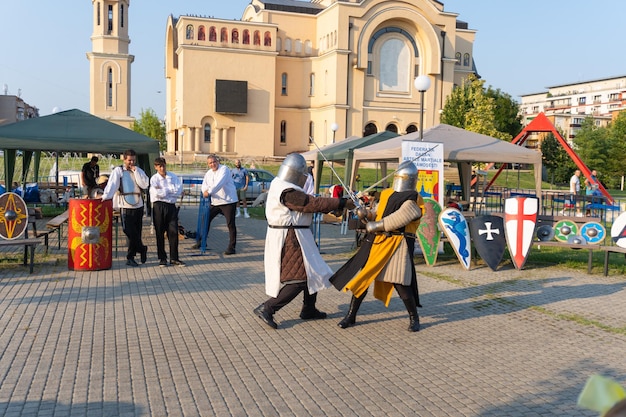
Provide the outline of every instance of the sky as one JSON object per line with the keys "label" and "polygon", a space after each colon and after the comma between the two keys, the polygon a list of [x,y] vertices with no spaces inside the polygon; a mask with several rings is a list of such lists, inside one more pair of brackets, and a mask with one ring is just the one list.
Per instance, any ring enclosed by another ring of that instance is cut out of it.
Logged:
{"label": "sky", "polygon": [[[445,11],[458,13],[458,19],[468,22],[469,28],[477,30],[474,46],[474,59],[479,73],[486,85],[497,88],[519,101],[519,96],[544,91],[550,86],[610,77],[626,75],[626,55],[621,48],[623,41],[623,18],[626,14],[626,0],[603,0],[595,2],[584,0],[443,0]],[[51,114],[55,110],[78,109],[89,112],[89,64],[86,55],[91,49],[92,19],[92,2],[88,0],[36,0],[32,2],[1,0],[0,7],[0,89],[7,85],[9,95],[20,95],[27,103],[40,109],[40,116]],[[153,109],[160,118],[165,115],[164,47],[166,22],[169,15],[177,16],[189,14],[239,20],[249,0],[131,0],[129,10],[130,53],[136,57],[131,67],[131,115],[138,117],[142,110]]]}

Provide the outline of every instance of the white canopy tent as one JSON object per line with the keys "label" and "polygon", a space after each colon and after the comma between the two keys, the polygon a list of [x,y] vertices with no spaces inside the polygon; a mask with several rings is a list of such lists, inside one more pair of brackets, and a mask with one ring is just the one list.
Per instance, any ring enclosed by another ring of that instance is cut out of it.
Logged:
{"label": "white canopy tent", "polygon": [[[512,144],[505,141],[444,124],[440,124],[423,132],[423,142],[442,143],[444,148],[444,160],[458,164],[463,194],[466,198],[470,195],[472,168],[472,164],[476,162],[513,163],[530,164],[534,165],[535,189],[537,197],[541,199],[541,186],[542,156],[541,152]],[[353,185],[355,176],[361,162],[398,162],[402,157],[402,141],[419,141],[419,132],[414,132],[409,134],[389,139],[389,140],[354,150],[353,163],[350,184]]]}

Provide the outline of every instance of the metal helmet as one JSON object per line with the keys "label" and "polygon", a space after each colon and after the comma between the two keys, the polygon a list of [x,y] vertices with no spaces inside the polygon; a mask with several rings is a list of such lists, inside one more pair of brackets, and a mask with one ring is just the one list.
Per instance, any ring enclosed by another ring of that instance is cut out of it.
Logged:
{"label": "metal helmet", "polygon": [[397,192],[406,191],[412,191],[416,190],[417,182],[417,176],[418,172],[417,168],[413,162],[409,161],[403,161],[399,166],[397,170],[394,175],[393,190]]}
{"label": "metal helmet", "polygon": [[301,154],[288,154],[285,158],[278,171],[277,177],[285,181],[301,187],[305,185],[308,175],[306,160]]}

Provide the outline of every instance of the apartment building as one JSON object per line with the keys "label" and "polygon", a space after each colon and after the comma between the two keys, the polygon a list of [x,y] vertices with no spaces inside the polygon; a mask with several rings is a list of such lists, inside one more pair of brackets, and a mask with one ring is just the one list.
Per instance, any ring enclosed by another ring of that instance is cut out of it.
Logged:
{"label": "apartment building", "polygon": [[26,103],[21,97],[13,95],[8,95],[5,88],[5,94],[0,96],[0,125],[12,123],[25,120],[31,118],[39,117],[39,109]]}
{"label": "apartment building", "polygon": [[[526,125],[540,113],[544,113],[557,129],[563,132],[563,136],[571,146],[577,133],[586,117],[593,117],[596,126],[606,126],[618,113],[626,108],[626,75],[614,77],[590,80],[548,87],[546,91],[521,96],[520,111],[523,117],[522,123]],[[526,146],[533,148],[539,147],[541,135],[534,135],[527,140]]]}

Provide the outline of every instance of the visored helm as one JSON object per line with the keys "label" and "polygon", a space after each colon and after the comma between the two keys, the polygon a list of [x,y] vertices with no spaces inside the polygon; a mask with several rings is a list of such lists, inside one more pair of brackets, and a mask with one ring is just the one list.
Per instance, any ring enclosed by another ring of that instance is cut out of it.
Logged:
{"label": "visored helm", "polygon": [[305,185],[308,175],[307,166],[305,158],[299,154],[288,154],[285,158],[278,171],[277,177],[285,181],[301,187]]}
{"label": "visored helm", "polygon": [[393,190],[397,192],[406,191],[412,191],[416,190],[417,182],[417,176],[418,172],[417,168],[413,162],[409,161],[403,161],[399,166],[397,170],[394,175]]}

